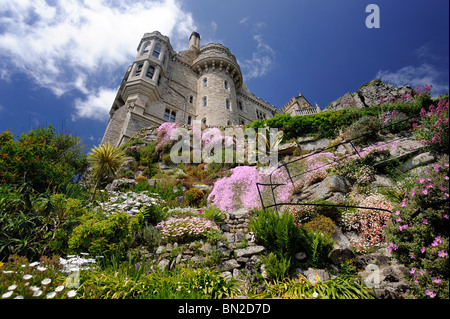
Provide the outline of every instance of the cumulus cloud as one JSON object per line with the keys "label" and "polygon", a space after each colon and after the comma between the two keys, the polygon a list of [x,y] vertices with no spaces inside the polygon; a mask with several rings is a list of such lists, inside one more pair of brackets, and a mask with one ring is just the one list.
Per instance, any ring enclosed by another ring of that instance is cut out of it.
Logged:
{"label": "cumulus cloud", "polygon": [[104,120],[108,118],[109,111],[116,95],[118,88],[113,89],[107,88],[100,88],[95,92],[84,99],[75,99],[75,106],[76,112],[72,116],[73,121],[78,118],[87,118],[99,120]]}
{"label": "cumulus cloud", "polygon": [[267,44],[263,40],[261,35],[257,34],[252,38],[257,42],[256,51],[252,53],[252,58],[240,62],[241,67],[243,70],[245,80],[248,80],[266,75],[269,70],[273,67],[275,60],[276,55],[274,50]]}
{"label": "cumulus cloud", "polygon": [[449,92],[449,87],[448,58],[443,58],[433,54],[428,45],[423,45],[413,52],[420,62],[416,65],[411,65],[405,66],[395,71],[387,70],[379,70],[375,78],[379,78],[386,82],[390,83],[397,86],[402,85],[411,85],[413,88],[422,86],[426,84],[430,84],[433,86],[432,93],[434,95],[440,95]]}
{"label": "cumulus cloud", "polygon": [[[79,100],[76,104],[77,116],[94,118],[98,119],[95,110],[85,111],[81,106],[97,98],[97,103],[101,97],[107,97],[112,87],[117,85],[111,81],[113,71],[126,68],[134,58],[139,41],[144,33],[157,30],[171,38],[172,44],[177,51],[188,44],[186,39],[195,27],[192,15],[183,10],[178,0],[149,0],[137,2],[132,0],[95,0],[89,1],[67,0],[56,1],[36,0],[6,1],[0,0],[0,76],[4,80],[17,73],[24,74],[38,86],[50,89],[57,97],[74,90],[85,96],[84,100]],[[93,103],[100,113],[111,106],[113,98],[104,106]]]}

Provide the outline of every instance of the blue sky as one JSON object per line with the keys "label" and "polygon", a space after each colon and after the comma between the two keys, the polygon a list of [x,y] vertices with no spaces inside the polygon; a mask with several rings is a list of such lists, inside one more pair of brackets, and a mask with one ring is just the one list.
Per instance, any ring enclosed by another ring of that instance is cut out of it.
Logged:
{"label": "blue sky", "polygon": [[[244,74],[244,79],[251,92],[279,108],[301,91],[313,105],[316,101],[322,108],[347,92],[356,92],[362,84],[378,77],[394,85],[408,84],[414,87],[431,83],[434,88],[431,94],[438,95],[449,92],[449,0],[443,0],[340,0],[226,0],[161,0],[157,1],[105,0],[78,1],[74,0],[0,0],[0,132],[8,129],[16,134],[51,124],[59,131],[81,137],[88,150],[100,142],[107,124],[109,110],[127,67],[133,62],[139,41],[145,32],[157,30],[169,37],[176,52],[187,48],[189,35],[194,30],[201,34],[201,46],[211,42],[225,44],[236,57]],[[370,29],[365,26],[367,4],[377,4],[380,10],[380,29]]]}

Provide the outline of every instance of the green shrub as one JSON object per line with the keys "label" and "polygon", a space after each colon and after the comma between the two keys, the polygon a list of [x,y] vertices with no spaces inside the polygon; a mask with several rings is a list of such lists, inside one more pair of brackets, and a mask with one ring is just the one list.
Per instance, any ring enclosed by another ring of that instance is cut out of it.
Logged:
{"label": "green shrub", "polygon": [[64,187],[83,175],[87,168],[87,160],[79,139],[68,135],[56,134],[52,125],[45,128],[40,128],[26,133],[22,133],[18,139],[14,141],[12,132],[6,131],[0,134],[0,183],[19,186],[26,182],[30,184],[32,188],[39,192],[45,192],[48,188],[59,187]]}
{"label": "green shrub", "polygon": [[371,116],[365,116],[360,119],[349,127],[345,133],[348,140],[353,140],[352,143],[356,145],[367,145],[378,141],[380,139],[378,129],[379,131],[381,127],[381,122],[377,117]]}
{"label": "green shrub", "polygon": [[285,278],[269,284],[265,287],[263,292],[253,296],[256,298],[265,298],[302,299],[374,299],[375,297],[367,287],[360,283],[355,276],[344,276],[335,278],[324,282],[318,280],[314,285],[303,276],[299,276],[296,278]]}
{"label": "green shrub", "polygon": [[212,221],[218,225],[219,227],[225,219],[226,218],[224,214],[223,214],[221,210],[213,206],[209,206],[202,210],[197,211],[206,218]]}
{"label": "green shrub", "polygon": [[156,225],[160,222],[164,220],[168,217],[167,209],[162,207],[158,205],[152,204],[154,205],[147,205],[143,206],[140,210],[140,213],[143,215],[144,221],[149,223],[152,225]]}
{"label": "green shrub", "polygon": [[90,211],[80,218],[81,223],[74,229],[68,243],[71,250],[75,252],[88,252],[93,255],[97,255],[110,256],[116,254],[123,254],[129,246],[133,243],[135,235],[139,228],[140,217],[135,217],[123,212],[114,213],[106,217],[101,213]]}
{"label": "green shrub", "polygon": [[336,233],[334,222],[329,218],[321,215],[317,215],[317,216],[305,224],[304,224],[303,228],[309,232],[321,232],[328,236],[332,236]]}
{"label": "green shrub", "polygon": [[194,187],[194,188],[189,189],[185,194],[186,201],[188,205],[196,207],[199,207],[205,195],[203,191],[199,189]]}
{"label": "green shrub", "polygon": [[21,187],[10,187],[6,186],[0,187],[0,260],[6,260],[9,255],[18,254],[26,256],[30,259],[37,258],[44,247],[41,241],[43,225],[42,218],[37,210],[33,208],[36,196],[35,192],[25,185]]}
{"label": "green shrub", "polygon": [[115,265],[111,265],[101,269],[89,272],[82,272],[82,283],[78,290],[80,298],[88,299],[223,299],[233,297],[238,294],[237,282],[234,278],[228,279],[224,277],[216,270],[205,268],[190,269],[182,268],[176,268],[172,271],[162,271],[158,270],[150,271],[146,263],[142,262],[137,263],[130,261]]}
{"label": "green shrub", "polygon": [[266,270],[268,278],[274,280],[280,280],[288,274],[290,265],[290,258],[282,257],[277,256],[275,253],[271,252],[269,254],[261,256],[261,260],[266,267]]}
{"label": "green shrub", "polygon": [[333,249],[334,243],[333,239],[330,236],[319,231],[307,231],[305,236],[307,244],[305,245],[306,249],[306,253],[308,257],[308,263],[315,267],[321,268],[326,267],[329,263],[329,255]]}
{"label": "green shrub", "polygon": [[135,181],[139,183],[142,182],[148,182],[148,178],[146,176],[142,175],[137,177],[136,176]]}
{"label": "green shrub", "polygon": [[302,203],[307,204],[318,204],[329,205],[331,206],[307,205],[294,205],[285,207],[285,211],[293,215],[295,224],[300,227],[301,226],[315,218],[316,216],[321,215],[330,219],[335,222],[341,217],[343,209],[342,207],[335,206],[335,203],[325,200],[316,200],[312,201],[306,201]]}
{"label": "green shrub", "polygon": [[284,214],[280,215],[272,209],[267,209],[265,210],[253,211],[256,215],[251,218],[250,223],[250,227],[257,239],[266,248],[268,253],[273,252],[279,257],[289,258],[299,251],[301,251],[305,244],[304,240],[305,240],[304,230],[297,227],[294,222],[294,218],[292,214]]}

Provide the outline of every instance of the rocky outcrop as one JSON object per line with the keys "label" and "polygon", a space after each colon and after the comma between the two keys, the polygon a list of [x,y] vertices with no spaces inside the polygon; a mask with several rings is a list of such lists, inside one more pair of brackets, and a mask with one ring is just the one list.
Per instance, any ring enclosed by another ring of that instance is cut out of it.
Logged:
{"label": "rocky outcrop", "polygon": [[358,269],[365,269],[358,274],[368,287],[373,289],[378,298],[383,299],[403,299],[409,296],[411,289],[409,284],[404,277],[409,274],[409,269],[392,258],[389,254],[384,251],[380,251],[375,253],[359,256],[355,258],[355,264]]}
{"label": "rocky outcrop", "polygon": [[381,103],[408,96],[413,90],[409,85],[397,87],[379,80],[374,80],[360,87],[359,91],[352,93],[347,93],[329,104],[325,110],[330,111],[335,111],[353,107],[360,108],[380,105]]}

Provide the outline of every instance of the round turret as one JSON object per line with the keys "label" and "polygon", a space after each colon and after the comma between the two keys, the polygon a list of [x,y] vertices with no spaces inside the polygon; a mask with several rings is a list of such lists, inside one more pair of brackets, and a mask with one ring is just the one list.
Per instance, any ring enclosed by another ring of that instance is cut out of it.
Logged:
{"label": "round turret", "polygon": [[192,68],[197,74],[197,119],[209,125],[215,126],[224,125],[239,125],[239,119],[237,109],[237,103],[236,92],[242,84],[242,74],[236,59],[227,48],[219,44],[208,44],[200,49],[200,53],[194,62]]}

